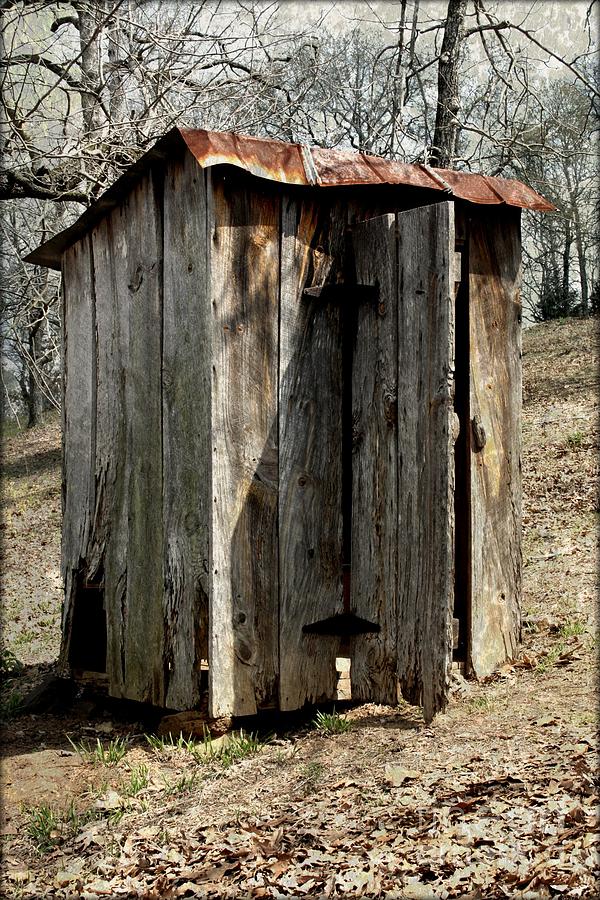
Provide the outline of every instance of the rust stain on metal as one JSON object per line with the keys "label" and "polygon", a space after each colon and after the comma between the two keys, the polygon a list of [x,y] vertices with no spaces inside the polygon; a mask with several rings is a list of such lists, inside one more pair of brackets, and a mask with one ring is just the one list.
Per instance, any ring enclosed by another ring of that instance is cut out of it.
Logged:
{"label": "rust stain on metal", "polygon": [[201,130],[181,129],[179,131],[188,148],[203,168],[226,164],[240,167],[256,176],[288,184],[306,185],[308,183],[300,145],[286,143],[279,141],[242,136],[234,133],[220,132],[210,132]]}
{"label": "rust stain on metal", "polygon": [[402,185],[436,191],[477,204],[486,205],[504,204],[539,211],[554,211],[555,207],[535,191],[518,181],[394,161],[346,150],[318,148],[226,132],[174,128],[164,136],[134,164],[69,228],[58,234],[25,257],[25,261],[60,270],[62,253],[86,233],[117,205],[150,166],[158,163],[163,164],[186,147],[202,168],[223,165],[236,166],[259,178],[310,188],[347,187],[365,185]]}

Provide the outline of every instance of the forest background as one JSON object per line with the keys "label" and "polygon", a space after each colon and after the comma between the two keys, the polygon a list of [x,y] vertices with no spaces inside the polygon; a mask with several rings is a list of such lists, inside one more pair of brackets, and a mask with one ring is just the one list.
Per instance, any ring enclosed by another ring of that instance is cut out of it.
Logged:
{"label": "forest background", "polygon": [[0,0],[2,17],[1,244],[0,250],[2,397],[3,416],[32,427],[60,403],[60,310],[58,274],[22,262],[25,253],[68,225],[157,138],[175,125],[232,131],[327,147],[342,147],[395,159],[525,180],[557,206],[555,215],[523,214],[524,264],[523,297],[526,323],[597,312],[600,305],[598,157],[598,64],[599,2],[489,2],[485,0],[401,0],[350,2],[253,2],[246,0],[79,0],[69,3],[40,0]]}

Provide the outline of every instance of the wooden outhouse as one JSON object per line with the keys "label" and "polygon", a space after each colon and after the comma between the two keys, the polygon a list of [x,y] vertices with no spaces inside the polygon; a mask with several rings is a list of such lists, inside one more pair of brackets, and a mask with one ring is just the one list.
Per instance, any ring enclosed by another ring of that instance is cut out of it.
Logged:
{"label": "wooden outhouse", "polygon": [[208,690],[210,715],[247,715],[265,707],[289,710],[336,696],[340,660],[349,660],[352,698],[394,704],[400,694],[423,707],[427,720],[445,706],[453,658],[481,677],[515,653],[520,632],[521,554],[520,410],[521,406],[520,208],[552,209],[544,199],[518,182],[231,134],[176,129],[162,138],[68,229],[33,251],[27,261],[63,270],[64,390],[63,662],[67,667],[107,672],[111,694],[175,709],[192,709]]}

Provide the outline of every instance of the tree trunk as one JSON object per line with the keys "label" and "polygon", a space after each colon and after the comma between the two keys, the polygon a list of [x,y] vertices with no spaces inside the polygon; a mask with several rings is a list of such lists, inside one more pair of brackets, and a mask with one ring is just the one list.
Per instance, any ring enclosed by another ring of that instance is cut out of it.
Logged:
{"label": "tree trunk", "polygon": [[128,3],[123,11],[119,10],[110,19],[107,26],[107,52],[110,69],[106,79],[106,84],[109,96],[110,125],[120,125],[126,121],[126,98],[123,75],[126,60],[122,59],[123,51],[120,47],[123,41],[123,34],[127,26],[127,20],[131,18],[131,11]]}
{"label": "tree trunk", "polygon": [[[28,358],[24,363],[24,367],[19,381],[23,400],[27,411],[27,428],[33,428],[40,423],[43,406],[43,399],[36,376],[35,367],[35,362],[39,354],[39,336],[41,320],[38,320],[29,325],[26,342]],[[32,312],[35,316],[35,308]]]}
{"label": "tree trunk", "polygon": [[[92,141],[96,146],[100,140],[103,121],[102,111],[99,99],[100,86],[102,81],[102,23],[105,17],[105,0],[95,0],[95,4],[84,2],[77,3],[81,55],[80,62],[84,90],[80,93],[83,123],[83,132],[82,139],[84,146]],[[83,165],[89,176],[94,176],[93,166],[85,162],[86,155],[84,151]]]}
{"label": "tree trunk", "polygon": [[571,227],[571,222],[567,219],[565,223],[565,238],[563,254],[562,290],[565,298],[567,297],[570,287],[570,260],[571,248],[573,241],[573,237]]}
{"label": "tree trunk", "polygon": [[580,219],[579,212],[576,206],[574,212],[575,240],[577,251],[580,277],[581,293],[581,314],[586,317],[589,312],[589,292],[588,285],[587,266]]}
{"label": "tree trunk", "polygon": [[459,77],[462,36],[467,0],[449,0],[441,54],[438,69],[438,91],[436,119],[433,141],[429,162],[436,167],[451,168],[455,157],[459,134],[459,123],[457,117],[460,105],[459,98]]}
{"label": "tree trunk", "polygon": [[407,0],[401,0],[401,13],[399,25],[399,32],[397,58],[393,77],[392,110],[391,116],[392,124],[390,139],[389,153],[392,158],[395,151],[396,128],[404,103],[404,99],[406,79],[403,61],[404,48],[405,44],[404,37],[404,33],[406,17]]}

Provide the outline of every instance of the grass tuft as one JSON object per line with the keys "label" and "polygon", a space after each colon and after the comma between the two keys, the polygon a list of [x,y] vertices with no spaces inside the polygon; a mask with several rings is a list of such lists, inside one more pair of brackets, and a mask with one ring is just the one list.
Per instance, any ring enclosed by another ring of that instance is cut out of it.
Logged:
{"label": "grass tuft", "polygon": [[86,762],[107,766],[115,766],[121,761],[127,752],[129,745],[128,739],[124,738],[116,738],[110,741],[106,746],[97,737],[95,745],[88,742],[74,742],[67,734],[67,739],[75,751]]}
{"label": "grass tuft", "polygon": [[233,733],[230,737],[229,741],[222,747],[218,755],[218,759],[224,767],[228,767],[234,763],[259,752],[264,746],[266,742],[260,740],[256,734],[251,732],[247,733],[241,730],[237,733]]}
{"label": "grass tuft", "polygon": [[166,754],[173,750],[184,750],[193,754],[199,743],[193,739],[191,733],[186,739],[181,733],[176,737],[171,733],[165,736],[159,736],[152,734],[145,734],[146,740],[152,749],[159,755]]}
{"label": "grass tuft", "polygon": [[565,638],[581,635],[585,633],[586,627],[584,623],[577,621],[569,621],[562,626],[560,630],[560,635]]}
{"label": "grass tuft", "polygon": [[314,726],[318,732],[324,735],[331,735],[344,733],[349,731],[352,726],[350,721],[336,712],[335,707],[331,713],[319,711],[313,721]]}
{"label": "grass tuft", "polygon": [[123,786],[123,791],[126,797],[135,797],[149,785],[149,774],[148,767],[144,764],[131,769],[129,779]]}
{"label": "grass tuft", "polygon": [[0,676],[7,678],[11,678],[17,676],[23,671],[24,667],[23,665],[9,648],[3,648],[0,652]]}
{"label": "grass tuft", "polygon": [[174,750],[188,752],[198,764],[213,761],[218,761],[226,768],[233,763],[260,751],[269,739],[261,740],[256,733],[248,733],[243,730],[226,735],[226,741],[212,738],[206,727],[202,741],[196,741],[191,737],[185,738],[181,735],[175,737],[170,734],[164,738],[149,734],[145,736],[148,743],[157,754],[164,754]]}
{"label": "grass tuft", "polygon": [[167,795],[171,796],[184,794],[190,792],[195,786],[198,780],[198,772],[194,771],[189,774],[182,774],[175,782],[169,782],[168,780],[164,779],[166,791]]}
{"label": "grass tuft", "polygon": [[571,449],[576,449],[582,446],[584,440],[585,434],[581,431],[574,431],[568,435],[566,440],[567,446]]}
{"label": "grass tuft", "polygon": [[493,703],[487,696],[483,695],[483,696],[473,698],[469,701],[468,706],[469,712],[475,713],[480,712],[488,712],[493,707]]}
{"label": "grass tuft", "polygon": [[61,820],[57,813],[48,804],[43,804],[37,807],[34,807],[28,810],[28,819],[26,827],[27,833],[34,843],[37,850],[41,853],[46,853],[51,851],[59,842],[61,835]]}

